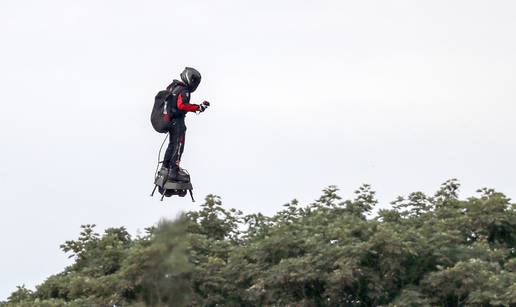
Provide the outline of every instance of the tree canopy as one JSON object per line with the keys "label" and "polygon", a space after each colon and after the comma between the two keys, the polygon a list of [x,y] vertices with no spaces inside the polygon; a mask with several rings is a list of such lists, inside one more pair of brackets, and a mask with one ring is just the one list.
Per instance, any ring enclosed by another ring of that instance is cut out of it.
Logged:
{"label": "tree canopy", "polygon": [[283,210],[270,217],[259,213],[246,215],[237,210],[224,208],[219,197],[209,194],[198,211],[186,212],[174,221],[164,220],[146,230],[144,235],[131,236],[124,227],[107,229],[101,234],[96,232],[95,225],[82,225],[78,239],[65,242],[60,248],[75,261],[62,272],[52,276],[32,290],[20,285],[1,306],[298,306],[516,306],[516,205],[503,194],[491,189],[480,189],[477,196],[461,199],[458,194],[459,182],[450,179],[432,196],[417,192],[395,199],[389,208],[372,213],[378,202],[370,185],[361,186],[352,199],[342,200],[335,185],[324,189],[321,197],[311,204],[303,206],[294,200],[284,206]]}

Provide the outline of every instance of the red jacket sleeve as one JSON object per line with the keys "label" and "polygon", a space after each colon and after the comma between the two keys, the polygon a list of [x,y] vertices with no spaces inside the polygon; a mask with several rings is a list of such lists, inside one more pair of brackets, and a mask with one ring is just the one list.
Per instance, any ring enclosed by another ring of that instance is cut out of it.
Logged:
{"label": "red jacket sleeve", "polygon": [[191,104],[183,102],[183,98],[181,93],[178,97],[177,104],[178,109],[187,112],[195,112],[199,110],[199,106],[194,104]]}

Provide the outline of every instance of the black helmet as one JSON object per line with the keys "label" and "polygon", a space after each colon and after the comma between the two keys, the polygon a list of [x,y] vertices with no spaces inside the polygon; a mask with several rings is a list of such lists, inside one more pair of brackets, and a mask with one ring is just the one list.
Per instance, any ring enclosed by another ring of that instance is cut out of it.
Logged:
{"label": "black helmet", "polygon": [[180,76],[182,80],[187,86],[190,92],[194,92],[198,86],[201,80],[201,74],[195,69],[190,67],[186,67]]}

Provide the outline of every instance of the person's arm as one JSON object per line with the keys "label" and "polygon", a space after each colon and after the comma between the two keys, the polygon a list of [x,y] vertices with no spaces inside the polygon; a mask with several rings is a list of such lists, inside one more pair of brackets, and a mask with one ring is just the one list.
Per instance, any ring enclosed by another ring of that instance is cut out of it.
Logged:
{"label": "person's arm", "polygon": [[178,109],[187,112],[194,112],[199,111],[199,105],[189,103],[189,99],[182,93],[180,93],[178,97],[177,104]]}

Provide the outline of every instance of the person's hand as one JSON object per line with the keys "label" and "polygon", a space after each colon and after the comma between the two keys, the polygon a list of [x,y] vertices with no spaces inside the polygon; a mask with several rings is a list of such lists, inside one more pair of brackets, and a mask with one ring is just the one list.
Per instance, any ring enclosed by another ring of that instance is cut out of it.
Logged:
{"label": "person's hand", "polygon": [[199,112],[204,112],[208,107],[209,105],[210,107],[210,103],[208,101],[204,101],[203,103],[199,105]]}

